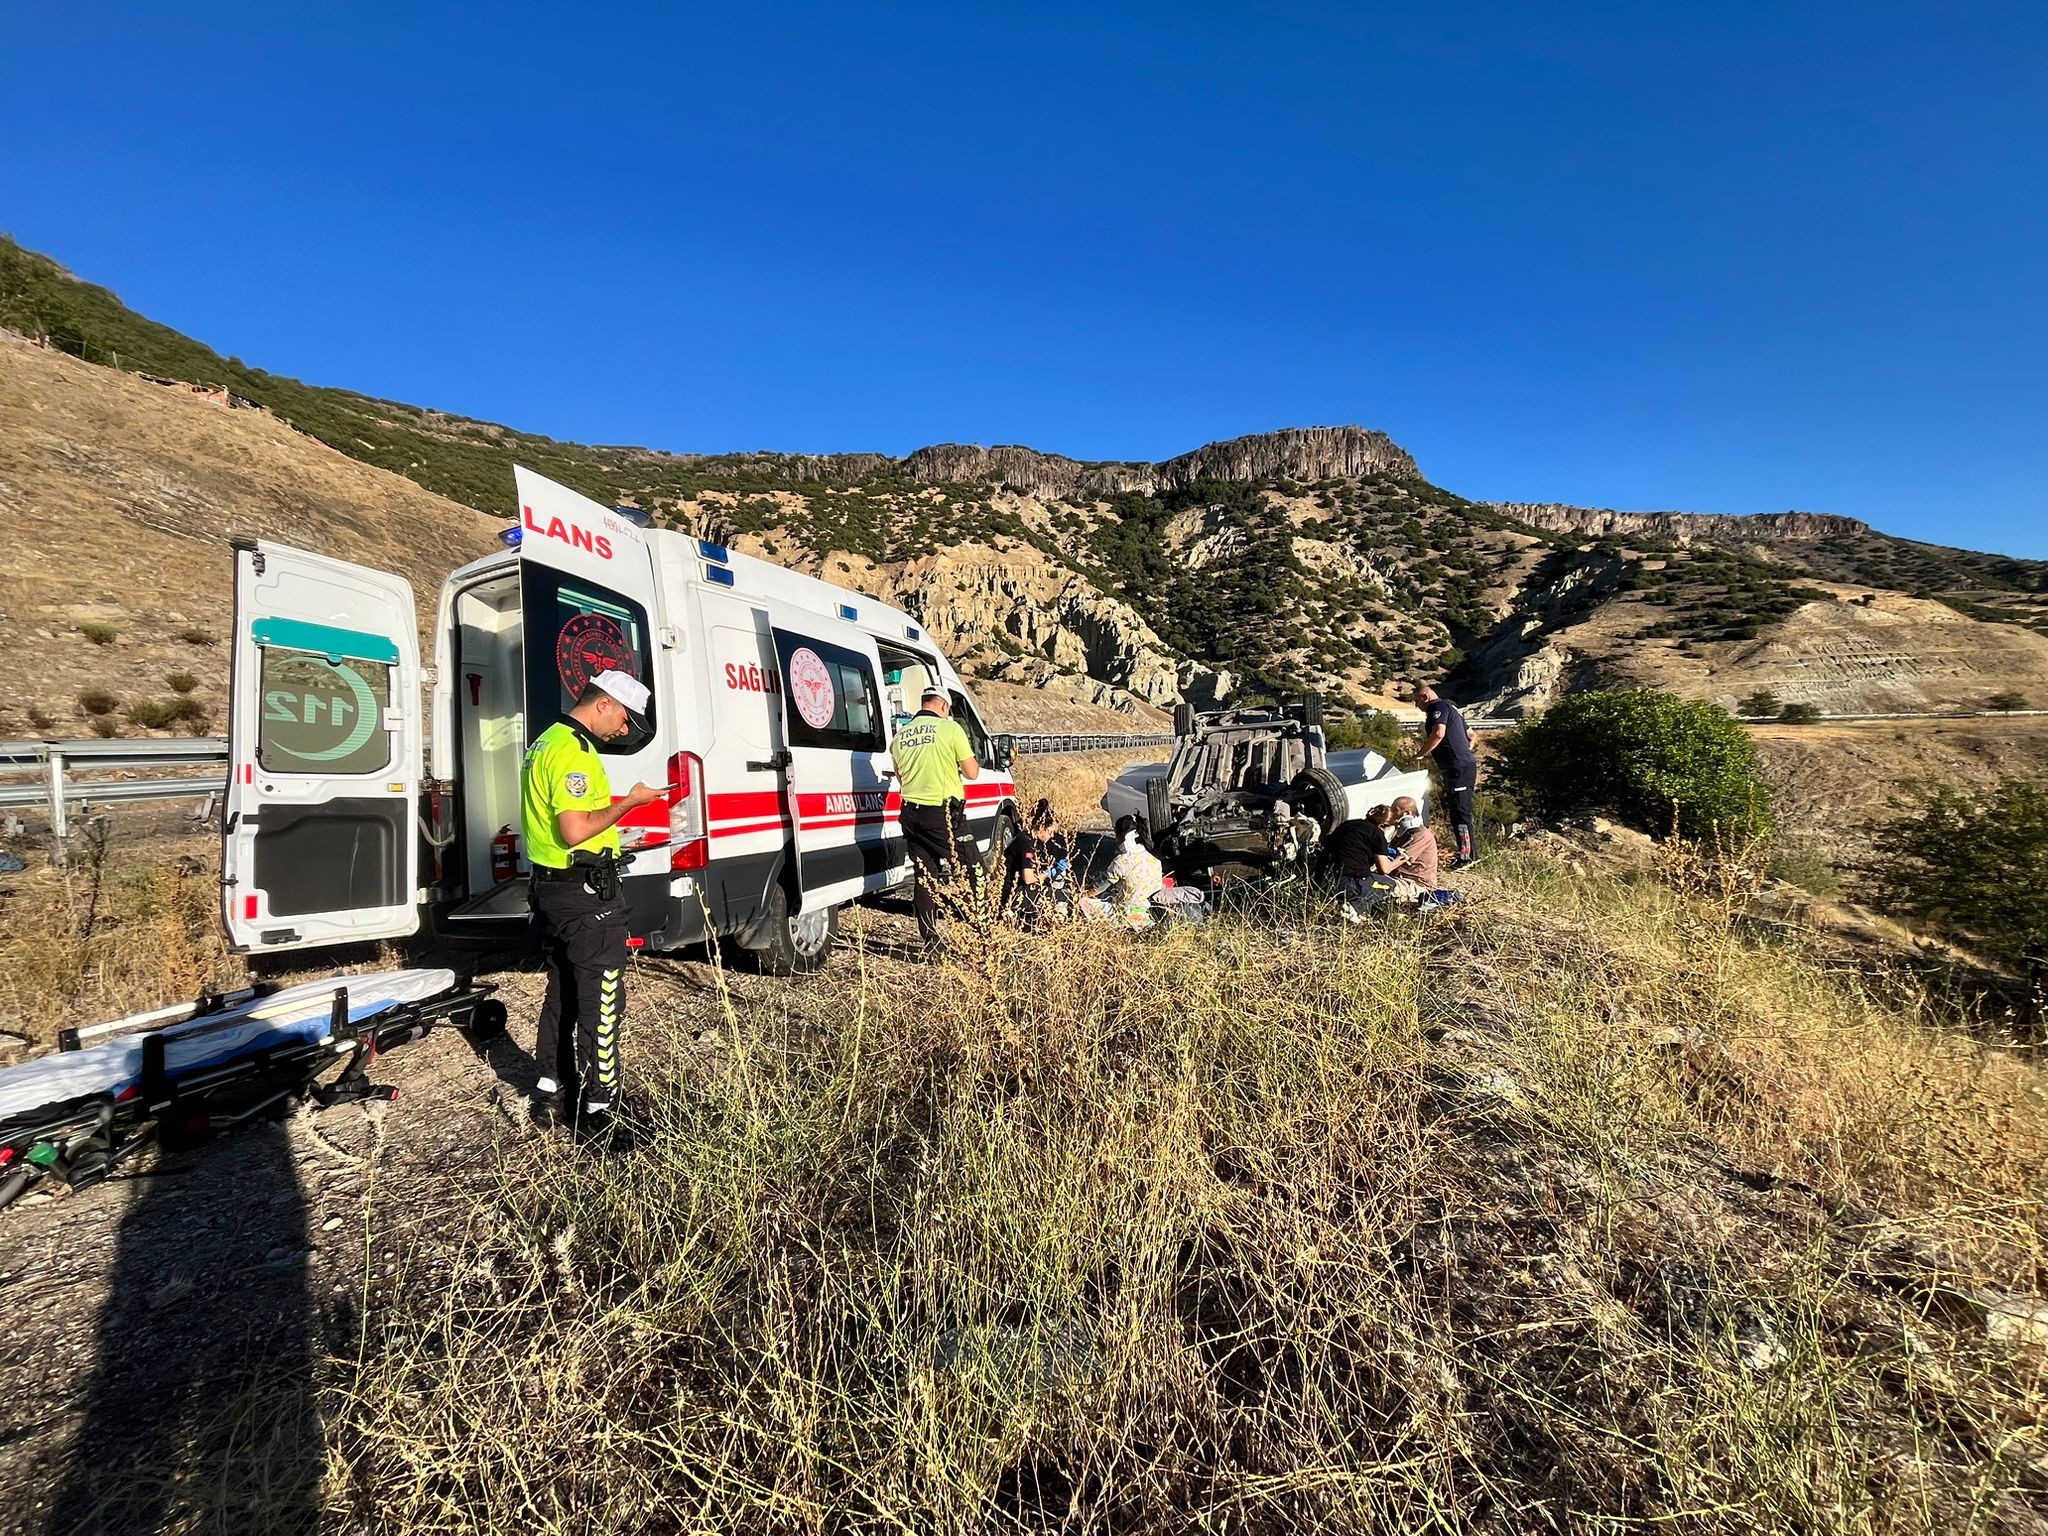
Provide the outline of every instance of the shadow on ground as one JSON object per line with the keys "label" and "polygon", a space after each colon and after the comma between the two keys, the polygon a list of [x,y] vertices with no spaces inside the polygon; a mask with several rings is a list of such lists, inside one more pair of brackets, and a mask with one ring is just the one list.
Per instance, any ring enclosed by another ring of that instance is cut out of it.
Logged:
{"label": "shadow on ground", "polygon": [[53,1536],[152,1531],[183,1525],[234,1531],[308,1532],[316,1519],[324,1453],[313,1375],[317,1318],[309,1290],[307,1214],[290,1139],[282,1125],[269,1121],[189,1152],[167,1155],[154,1173],[133,1179],[115,1240],[79,1428],[50,1480],[51,1496],[39,1527]]}

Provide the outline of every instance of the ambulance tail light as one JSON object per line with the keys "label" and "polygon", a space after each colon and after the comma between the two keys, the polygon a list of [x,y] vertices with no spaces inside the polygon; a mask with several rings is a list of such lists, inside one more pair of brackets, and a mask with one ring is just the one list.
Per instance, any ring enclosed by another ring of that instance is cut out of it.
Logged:
{"label": "ambulance tail light", "polygon": [[680,872],[704,868],[708,860],[708,832],[702,762],[698,754],[683,752],[672,755],[668,762],[668,792],[671,871]]}

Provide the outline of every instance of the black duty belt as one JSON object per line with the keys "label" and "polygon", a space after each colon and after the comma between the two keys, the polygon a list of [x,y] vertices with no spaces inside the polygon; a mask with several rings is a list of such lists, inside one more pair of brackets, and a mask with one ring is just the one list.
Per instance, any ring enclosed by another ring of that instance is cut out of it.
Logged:
{"label": "black duty belt", "polygon": [[583,865],[576,865],[560,868],[535,865],[531,869],[531,875],[534,880],[540,882],[561,882],[572,881],[581,882],[591,866]]}

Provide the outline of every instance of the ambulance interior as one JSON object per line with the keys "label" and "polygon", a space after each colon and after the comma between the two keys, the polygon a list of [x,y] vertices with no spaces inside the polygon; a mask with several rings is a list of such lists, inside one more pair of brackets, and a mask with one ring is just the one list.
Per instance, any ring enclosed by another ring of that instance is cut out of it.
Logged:
{"label": "ambulance interior", "polygon": [[[481,575],[458,589],[453,598],[450,642],[455,804],[448,813],[450,842],[442,853],[442,886],[454,903],[445,915],[452,922],[485,922],[526,917],[528,860],[521,835],[520,774],[527,736],[526,699],[547,699],[545,724],[569,710],[590,678],[614,666],[640,677],[649,677],[652,649],[648,615],[639,604],[578,578],[535,563],[514,563]],[[645,742],[644,738],[619,743],[628,751]],[[527,645],[528,628],[536,630],[536,644]]]}

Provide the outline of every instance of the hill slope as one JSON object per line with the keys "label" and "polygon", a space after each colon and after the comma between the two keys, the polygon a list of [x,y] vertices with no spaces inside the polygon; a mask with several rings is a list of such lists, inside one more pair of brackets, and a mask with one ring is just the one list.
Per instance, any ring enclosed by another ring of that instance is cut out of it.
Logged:
{"label": "hill slope", "polygon": [[1853,519],[1798,513],[1743,518],[1469,501],[1424,479],[1413,458],[1383,434],[1356,427],[1296,428],[1209,445],[1160,463],[1079,461],[1022,447],[936,446],[905,455],[693,454],[572,443],[264,373],[144,318],[40,256],[0,239],[0,324],[91,361],[215,387],[221,399],[250,401],[334,450],[458,503],[509,514],[512,463],[521,462],[592,495],[912,606],[969,671],[1072,707],[1154,722],[1157,706],[1315,688],[1349,705],[1379,701],[1414,672],[1451,675],[1457,695],[1496,711],[1526,711],[1571,688],[1642,682],[1731,703],[1757,687],[1831,711],[1969,707],[2008,689],[2048,702],[2048,565],[1891,539]]}

